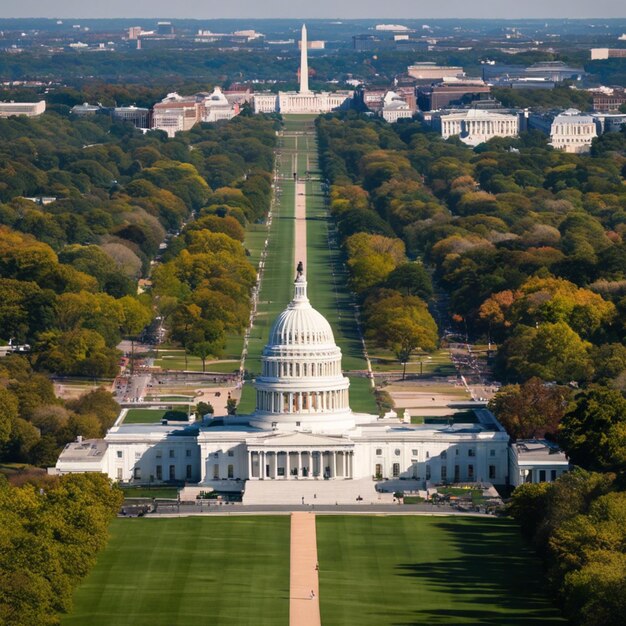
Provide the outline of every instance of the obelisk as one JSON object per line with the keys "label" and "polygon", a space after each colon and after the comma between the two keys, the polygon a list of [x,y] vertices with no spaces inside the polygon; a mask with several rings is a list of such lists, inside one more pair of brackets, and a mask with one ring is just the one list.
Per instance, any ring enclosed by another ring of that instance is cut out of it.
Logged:
{"label": "obelisk", "polygon": [[305,26],[303,23],[301,37],[301,52],[300,75],[300,94],[306,94],[310,93],[308,81],[309,76],[308,71],[308,45],[306,24]]}

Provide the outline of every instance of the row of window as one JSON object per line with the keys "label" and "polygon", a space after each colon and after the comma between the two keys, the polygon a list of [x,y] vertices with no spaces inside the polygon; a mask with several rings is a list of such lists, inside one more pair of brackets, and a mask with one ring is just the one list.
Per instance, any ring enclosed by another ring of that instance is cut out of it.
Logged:
{"label": "row of window", "polygon": [[[475,470],[473,464],[468,464],[466,468],[466,472],[464,480],[471,481],[475,481]],[[488,465],[488,476],[489,480],[495,480],[498,478],[496,465]],[[461,467],[455,464],[453,482],[461,482]],[[445,465],[440,468],[440,478],[443,483],[448,480],[448,469]],[[397,479],[400,475],[400,464],[395,462],[392,466],[392,477]],[[383,469],[382,464],[375,464],[375,476],[379,477],[383,477]],[[427,463],[426,470],[425,480],[431,480],[431,467]],[[413,478],[423,478],[416,475],[417,467],[414,462],[414,467]],[[530,482],[531,478],[527,480]]]}
{"label": "row of window", "polygon": [[[471,448],[467,448],[467,457],[475,457],[476,453],[475,449]],[[489,457],[496,457],[496,449],[489,449]],[[439,455],[441,459],[447,459],[447,451],[443,450]],[[376,448],[376,456],[382,456],[383,452],[382,448]],[[402,451],[398,447],[394,451],[395,456],[400,456]],[[411,449],[412,456],[417,457],[418,455],[418,449]],[[455,455],[460,457],[460,449],[455,447]],[[425,458],[428,459],[430,458],[430,452],[426,450],[425,454]]]}
{"label": "row of window", "polygon": [[[155,465],[155,473],[149,476],[150,480],[163,481],[163,465]],[[181,476],[177,476],[176,467],[175,465],[169,465],[168,480],[173,481],[181,479]],[[187,464],[185,470],[185,480],[189,480],[193,478],[193,465]],[[142,480],[142,468],[137,466],[133,470],[133,480]],[[123,480],[123,468],[117,468],[117,480]]]}
{"label": "row of window", "polygon": [[[176,458],[175,449],[168,449],[168,458]],[[185,449],[185,456],[189,459],[192,455],[192,449]],[[123,450],[117,450],[117,459],[123,459]],[[162,458],[162,450],[157,448],[156,453],[156,458]],[[135,452],[135,459],[141,458],[141,452]],[[229,453],[230,457],[233,455]]]}

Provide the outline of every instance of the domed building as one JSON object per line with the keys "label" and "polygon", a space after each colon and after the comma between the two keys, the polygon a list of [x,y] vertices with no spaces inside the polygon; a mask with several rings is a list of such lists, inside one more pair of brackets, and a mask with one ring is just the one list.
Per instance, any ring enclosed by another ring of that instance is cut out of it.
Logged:
{"label": "domed building", "polygon": [[285,431],[339,434],[353,428],[355,423],[349,405],[349,379],[343,375],[341,350],[335,343],[331,326],[325,318],[311,306],[306,294],[307,284],[304,275],[299,274],[295,282],[294,299],[275,321],[262,356],[262,373],[256,380],[256,411],[250,418],[250,424],[259,428],[285,432]]}
{"label": "domed building", "polygon": [[69,443],[57,462],[57,472],[99,471],[123,482],[156,484],[171,481],[186,481],[185,497],[189,499],[201,490],[242,491],[244,504],[298,504],[303,501],[354,503],[356,498],[369,502],[378,501],[377,488],[412,488],[425,488],[430,484],[454,482],[490,482],[503,485],[509,478],[509,437],[493,415],[484,408],[475,409],[467,420],[414,424],[402,422],[392,413],[390,417],[354,413],[349,406],[349,379],[343,375],[340,348],[336,345],[330,323],[308,302],[306,277],[300,271],[294,283],[294,298],[274,322],[262,356],[262,370],[256,381],[256,410],[250,415],[222,416],[186,425],[122,424],[110,429],[104,440]]}

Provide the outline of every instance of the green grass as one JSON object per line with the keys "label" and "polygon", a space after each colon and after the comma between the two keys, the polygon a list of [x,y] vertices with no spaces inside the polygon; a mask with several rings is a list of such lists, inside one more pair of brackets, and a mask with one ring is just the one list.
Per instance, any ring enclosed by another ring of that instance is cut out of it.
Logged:
{"label": "green grass", "polygon": [[178,489],[174,487],[130,487],[122,489],[126,498],[168,498],[172,499],[177,498],[178,493]]}
{"label": "green grass", "polygon": [[317,518],[318,557],[320,568],[320,598],[322,623],[337,626],[374,626],[424,624],[479,624],[497,626],[549,626],[565,623],[544,595],[539,561],[521,539],[518,527],[509,520],[453,516],[437,518],[421,516],[322,516]]}
{"label": "green grass", "polygon": [[370,379],[357,376],[350,376],[350,406],[353,411],[359,413],[377,414],[379,410],[374,397]]}
{"label": "green grass", "polygon": [[187,421],[188,417],[186,410],[174,410],[152,409],[137,408],[129,410],[124,420],[124,424],[158,423],[163,419],[179,421]]}
{"label": "green grass", "polygon": [[111,524],[111,541],[99,558],[98,563],[74,595],[74,611],[62,621],[63,626],[184,626],[211,624],[222,626],[237,626],[252,624],[283,626],[288,623],[289,593],[289,517],[260,516],[232,518],[134,519],[117,519]]}
{"label": "green grass", "polygon": [[[441,349],[429,354],[419,353],[413,355],[407,364],[406,370],[407,374],[417,374],[435,376],[445,376],[447,377],[456,375],[456,369],[451,361],[450,354],[448,349]],[[377,372],[402,372],[402,365],[390,350],[384,350],[372,345],[368,341],[368,349],[371,356],[372,364],[372,369]]]}

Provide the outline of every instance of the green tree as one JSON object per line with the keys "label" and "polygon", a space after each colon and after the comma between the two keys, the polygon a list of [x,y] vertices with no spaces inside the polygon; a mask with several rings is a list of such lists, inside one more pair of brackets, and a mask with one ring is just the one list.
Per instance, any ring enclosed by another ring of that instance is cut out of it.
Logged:
{"label": "green tree", "polygon": [[587,469],[601,471],[626,469],[626,401],[620,391],[603,388],[595,388],[581,393],[572,409],[563,418],[559,432],[559,441],[573,463]]}
{"label": "green tree", "polygon": [[3,444],[10,440],[13,422],[18,418],[18,401],[14,394],[2,387],[0,387],[0,444]]}

